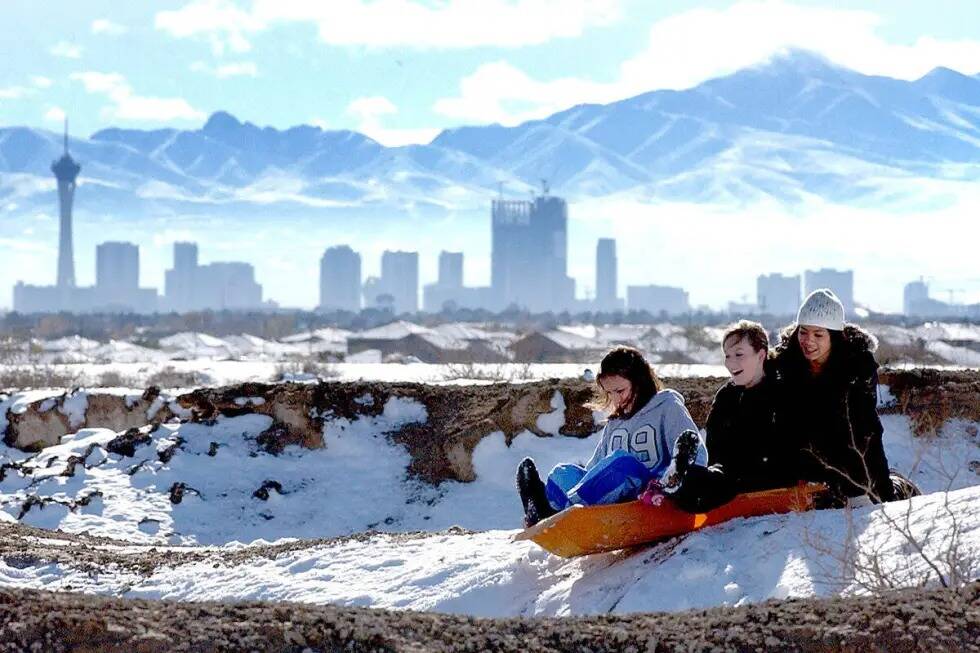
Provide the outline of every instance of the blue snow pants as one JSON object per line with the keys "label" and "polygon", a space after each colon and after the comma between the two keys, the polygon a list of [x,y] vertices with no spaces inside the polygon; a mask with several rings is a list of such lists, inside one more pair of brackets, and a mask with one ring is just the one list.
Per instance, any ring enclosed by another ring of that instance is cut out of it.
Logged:
{"label": "blue snow pants", "polygon": [[573,504],[591,505],[615,503],[634,499],[641,493],[652,476],[651,472],[633,455],[623,450],[617,450],[600,460],[590,471],[579,465],[567,463],[556,465],[550,472],[546,485],[546,497],[553,508],[560,511]]}

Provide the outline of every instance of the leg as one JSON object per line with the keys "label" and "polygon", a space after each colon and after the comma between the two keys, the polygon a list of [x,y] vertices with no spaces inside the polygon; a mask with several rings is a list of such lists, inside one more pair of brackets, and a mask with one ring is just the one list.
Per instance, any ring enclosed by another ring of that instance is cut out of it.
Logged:
{"label": "leg", "polygon": [[545,495],[545,487],[541,480],[533,460],[526,457],[520,464],[517,471],[517,486],[525,513],[524,523],[526,527],[532,526],[542,519],[552,515],[556,512],[549,504]]}
{"label": "leg", "polygon": [[733,484],[718,464],[708,467],[694,465],[687,470],[680,486],[673,494],[669,495],[678,507],[687,512],[694,513],[703,513],[720,506],[731,500],[736,494]]}
{"label": "leg", "polygon": [[586,505],[608,504],[635,499],[646,485],[651,476],[649,470],[633,455],[621,450],[617,450],[601,460],[581,478],[578,484],[568,492],[569,500]]}
{"label": "leg", "polygon": [[569,497],[569,493],[581,480],[587,474],[583,466],[567,463],[563,463],[555,466],[549,474],[545,491],[548,502],[555,511],[560,511],[570,506],[573,502]]}

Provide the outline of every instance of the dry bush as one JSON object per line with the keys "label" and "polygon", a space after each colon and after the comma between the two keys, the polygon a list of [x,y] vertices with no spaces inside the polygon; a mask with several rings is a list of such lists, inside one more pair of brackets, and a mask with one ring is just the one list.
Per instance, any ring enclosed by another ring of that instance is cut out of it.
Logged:
{"label": "dry bush", "polygon": [[[819,558],[816,563],[819,579],[842,591],[855,588],[874,595],[893,590],[925,586],[934,582],[945,588],[959,588],[970,582],[971,555],[964,546],[961,520],[950,502],[950,492],[958,473],[945,466],[941,450],[932,464],[946,482],[940,506],[915,506],[919,501],[907,500],[902,511],[887,510],[887,504],[879,504],[874,515],[885,523],[883,531],[862,538],[857,526],[853,510],[848,504],[842,511],[846,527],[842,542],[815,532],[809,526],[804,528],[803,537],[807,546],[832,561],[830,566],[822,565]],[[886,551],[896,538],[901,542],[901,553],[897,556]],[[912,468],[918,468],[924,457],[926,449],[924,443]],[[854,483],[870,497],[876,497],[873,489],[864,484]],[[915,510],[935,510],[926,519]],[[824,463],[827,468],[846,476],[844,472]],[[947,522],[950,528],[939,528],[940,520]],[[917,523],[928,522],[928,527],[915,527]]]}
{"label": "dry bush", "polygon": [[97,387],[112,387],[135,388],[141,385],[135,378],[123,375],[119,372],[115,370],[107,370],[99,375],[94,385]]}
{"label": "dry bush", "polygon": [[508,364],[486,364],[479,366],[471,361],[466,363],[455,363],[447,364],[441,376],[443,381],[466,380],[474,380],[496,382],[510,382],[522,380],[529,380],[534,378],[532,371],[532,363],[526,362],[508,370]]}
{"label": "dry bush", "polygon": [[208,384],[210,380],[207,375],[194,371],[178,370],[172,366],[167,366],[149,376],[146,382],[146,386],[155,386],[163,388],[187,388],[196,387]]}
{"label": "dry bush", "polygon": [[328,379],[340,377],[340,372],[333,364],[308,359],[300,361],[291,361],[278,364],[275,368],[271,380],[274,382],[281,382],[294,376],[303,375],[311,375],[321,379]]}
{"label": "dry bush", "polygon": [[41,388],[71,388],[79,385],[80,375],[76,372],[65,371],[49,365],[21,365],[8,367],[0,367],[0,388],[15,390],[25,390]]}

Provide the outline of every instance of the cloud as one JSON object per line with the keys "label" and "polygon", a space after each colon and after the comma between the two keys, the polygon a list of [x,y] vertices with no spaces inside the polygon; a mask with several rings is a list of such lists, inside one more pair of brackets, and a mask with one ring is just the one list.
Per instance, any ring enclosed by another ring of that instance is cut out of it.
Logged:
{"label": "cloud", "polygon": [[227,0],[196,0],[177,10],[160,12],[155,15],[154,23],[155,27],[177,38],[203,36],[209,40],[213,51],[220,55],[228,51],[239,53],[248,52],[252,47],[245,35],[264,29],[265,25],[249,13],[240,9]]}
{"label": "cloud", "polygon": [[82,48],[79,46],[65,41],[61,41],[53,46],[50,50],[50,53],[55,56],[72,59],[79,59],[82,54]]}
{"label": "cloud", "polygon": [[0,99],[13,100],[20,99],[37,94],[38,90],[49,88],[53,83],[51,79],[41,76],[31,76],[31,86],[18,85],[0,88]]}
{"label": "cloud", "polygon": [[546,80],[535,79],[503,60],[482,65],[461,81],[458,95],[440,99],[433,105],[436,113],[462,121],[498,122],[509,125],[544,117],[560,109],[587,102],[606,103],[658,89],[683,89],[764,61],[792,48],[816,51],[836,63],[861,72],[914,80],[937,66],[945,66],[971,74],[980,71],[980,40],[942,40],[923,36],[910,45],[888,43],[878,32],[882,17],[867,11],[799,6],[781,0],[743,1],[723,10],[693,9],[655,22],[650,28],[647,48],[621,64],[614,82],[602,83],[571,77]]}
{"label": "cloud", "polygon": [[398,109],[388,98],[381,96],[369,96],[355,99],[348,106],[346,110],[348,114],[357,118],[359,122],[357,130],[384,145],[391,147],[412,144],[430,143],[441,130],[437,128],[425,128],[401,129],[384,127],[381,123],[381,117],[397,114]]}
{"label": "cloud", "polygon": [[437,100],[433,108],[436,113],[458,120],[512,125],[532,119],[541,118],[578,103],[607,101],[615,97],[615,90],[606,85],[575,78],[565,78],[544,82],[533,79],[525,73],[504,60],[480,65],[475,72],[460,81],[460,95]]}
{"label": "cloud", "polygon": [[255,0],[250,11],[244,11],[227,0],[194,0],[178,10],[159,12],[154,19],[156,27],[178,37],[200,36],[210,40],[215,51],[245,52],[251,48],[249,36],[278,24],[307,23],[316,26],[321,41],[331,45],[387,48],[400,46],[427,49],[463,49],[488,46],[508,48],[542,44],[558,38],[580,37],[588,27],[610,24],[620,17],[620,0],[457,0],[453,2],[423,3],[416,0],[334,0],[318,3],[301,0]]}
{"label": "cloud", "polygon": [[94,34],[103,34],[113,36],[117,36],[125,33],[129,30],[125,26],[115,23],[108,19],[97,19],[92,21],[91,26],[91,32]]}
{"label": "cloud", "polygon": [[62,123],[66,116],[65,111],[60,107],[55,106],[48,109],[44,115],[44,120],[49,122]]}
{"label": "cloud", "polygon": [[103,108],[103,117],[137,121],[202,120],[206,114],[194,108],[183,98],[162,98],[135,95],[132,88],[123,76],[117,73],[106,73],[91,71],[71,74],[69,78],[81,82],[88,93],[104,95],[113,103]]}
{"label": "cloud", "polygon": [[252,62],[244,62],[230,63],[212,67],[204,62],[199,61],[191,64],[190,68],[192,71],[207,74],[221,79],[238,76],[256,77],[258,73],[256,64]]}
{"label": "cloud", "polygon": [[10,87],[0,88],[0,99],[4,99],[11,100],[20,99],[32,93],[32,89],[22,86],[12,86]]}

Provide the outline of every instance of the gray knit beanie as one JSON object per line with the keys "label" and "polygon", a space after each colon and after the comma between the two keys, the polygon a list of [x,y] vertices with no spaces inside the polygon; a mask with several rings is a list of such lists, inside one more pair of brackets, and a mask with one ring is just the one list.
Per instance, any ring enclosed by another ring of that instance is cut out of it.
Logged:
{"label": "gray knit beanie", "polygon": [[805,300],[799,310],[797,318],[797,324],[821,327],[831,330],[841,331],[844,327],[844,308],[842,303],[830,289],[823,288],[813,291]]}

